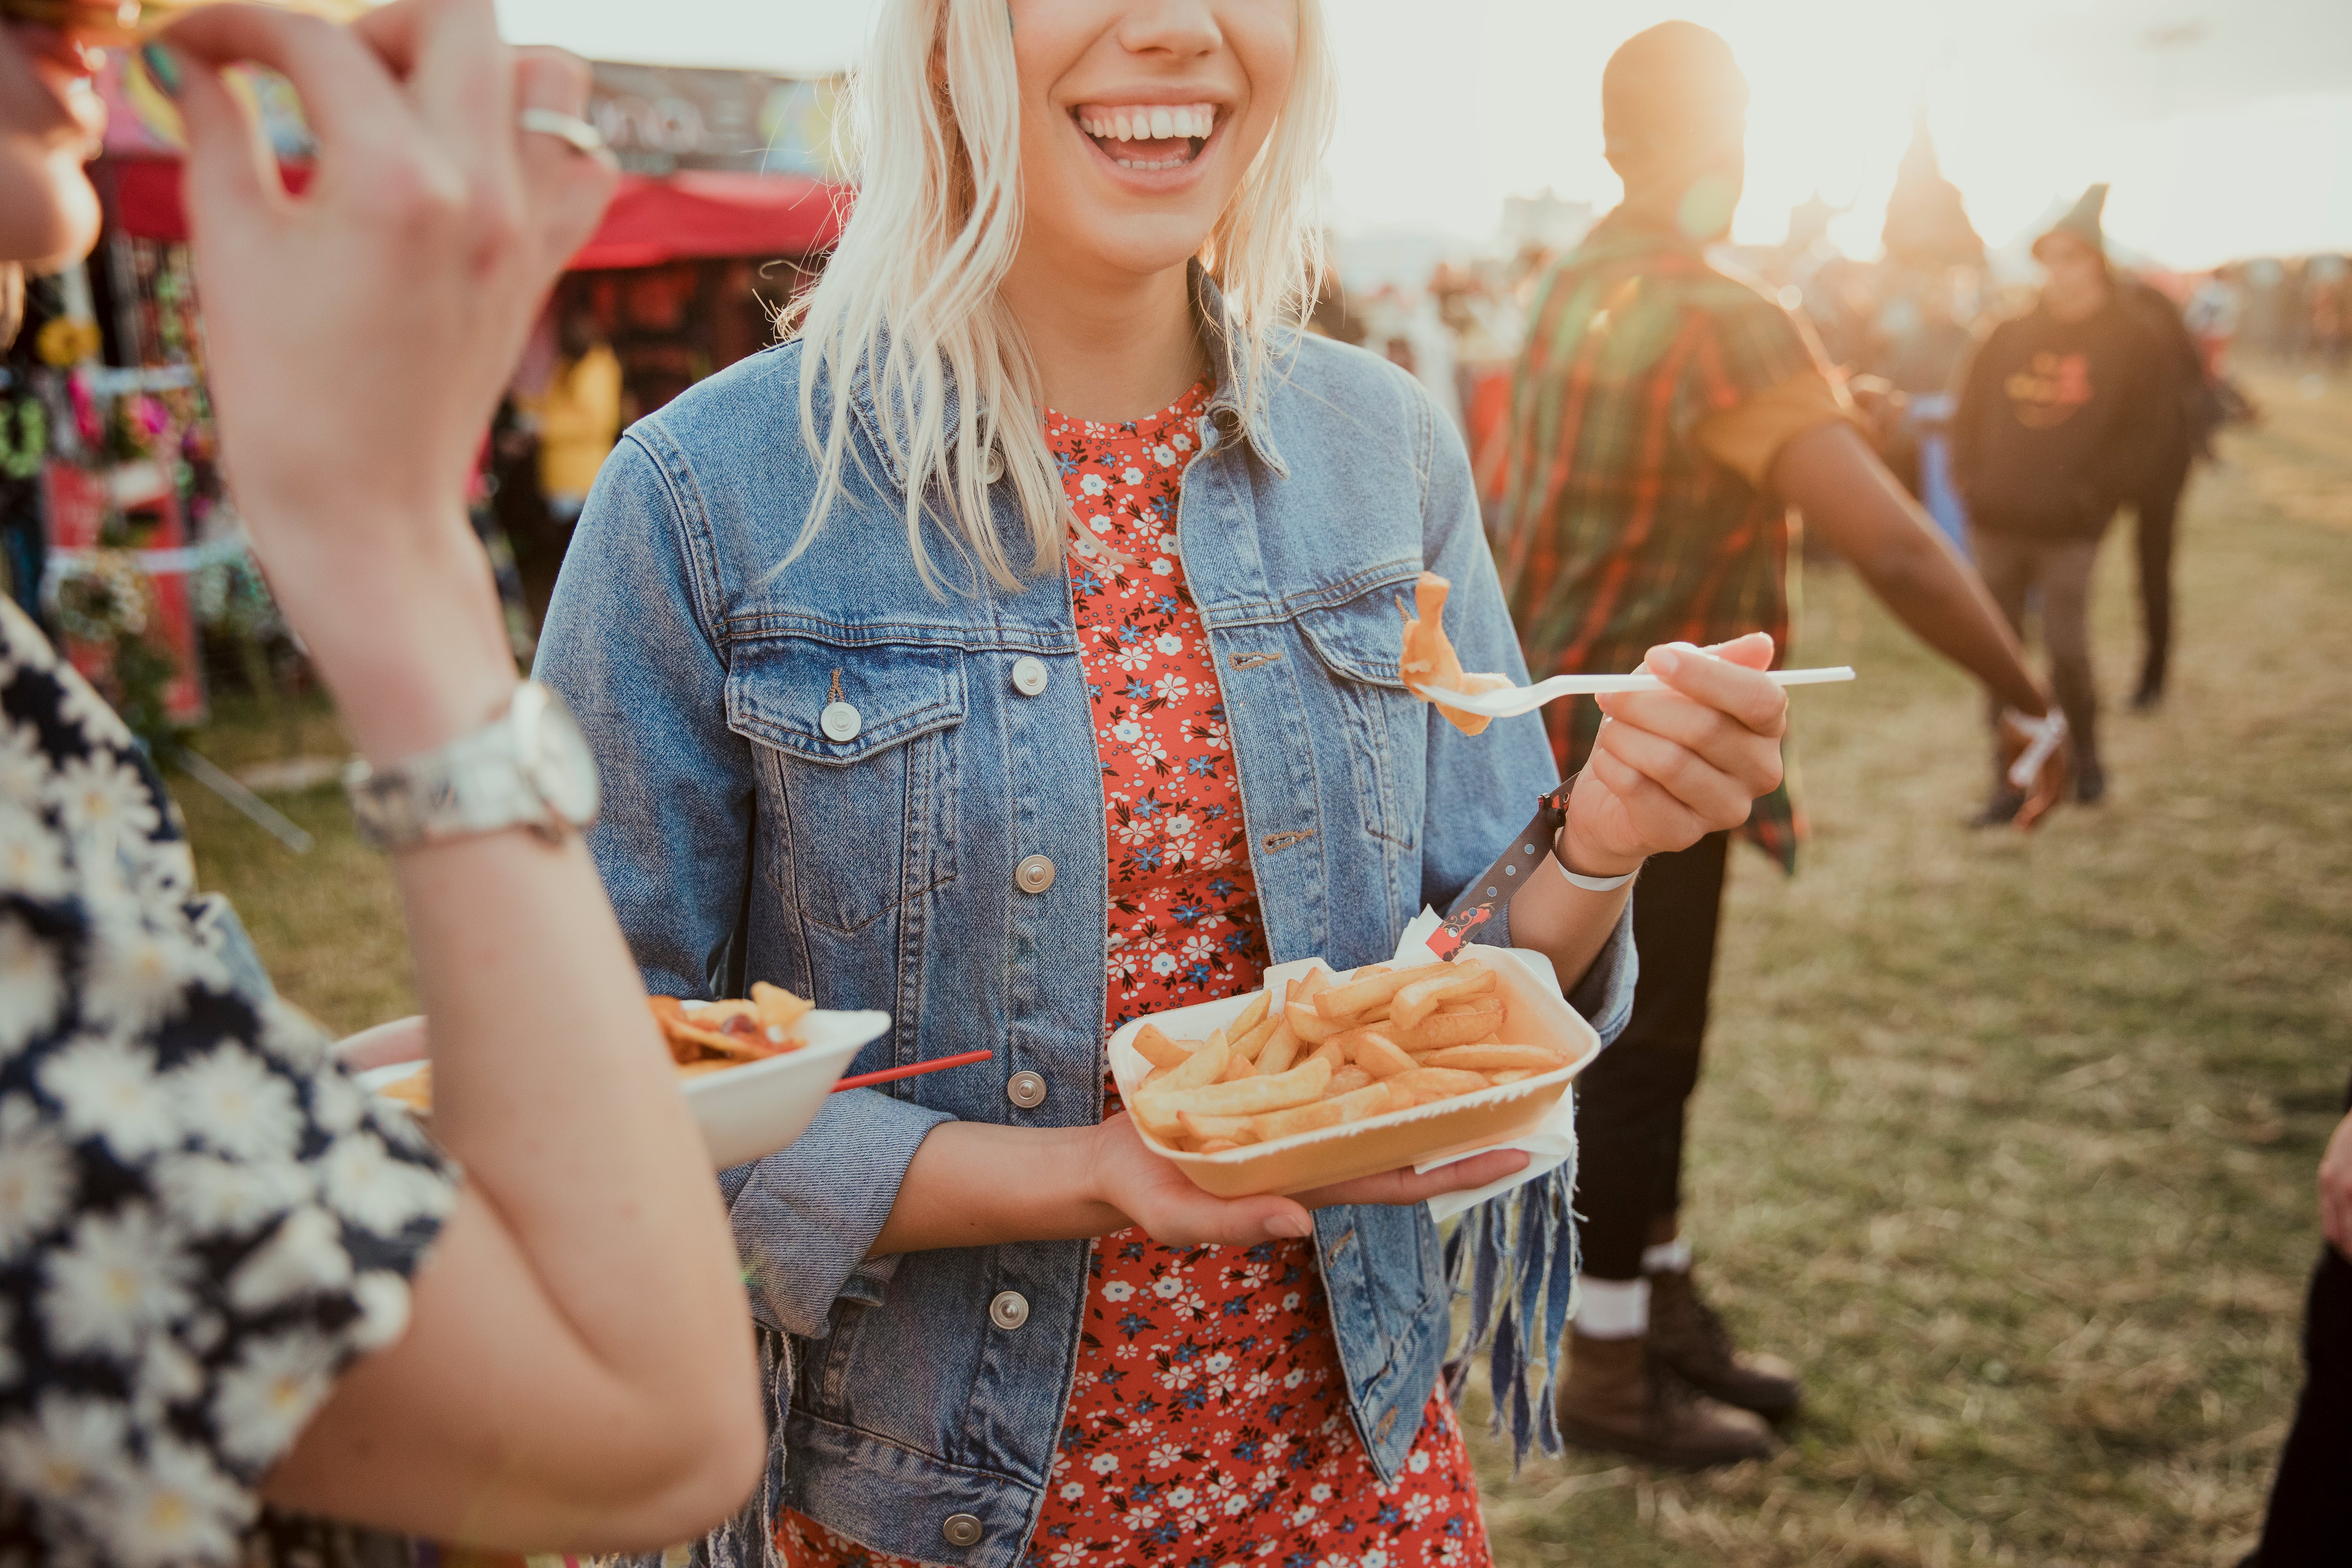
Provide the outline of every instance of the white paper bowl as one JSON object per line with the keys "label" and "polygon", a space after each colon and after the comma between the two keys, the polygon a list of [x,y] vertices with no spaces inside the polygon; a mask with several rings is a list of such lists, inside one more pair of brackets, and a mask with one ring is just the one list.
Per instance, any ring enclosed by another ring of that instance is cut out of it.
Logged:
{"label": "white paper bowl", "polygon": [[[882,1011],[819,1012],[807,1015],[797,1028],[808,1042],[795,1051],[678,1080],[715,1168],[725,1169],[763,1157],[790,1144],[807,1129],[839,1078],[862,1047],[889,1028],[891,1016]],[[418,1071],[424,1064],[411,1061],[376,1068],[356,1075],[361,1087],[377,1091]]]}

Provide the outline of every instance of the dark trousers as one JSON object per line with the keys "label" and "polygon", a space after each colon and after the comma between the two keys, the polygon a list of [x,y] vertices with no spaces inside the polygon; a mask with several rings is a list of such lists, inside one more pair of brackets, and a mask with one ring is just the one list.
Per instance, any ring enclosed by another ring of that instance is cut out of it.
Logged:
{"label": "dark trousers", "polygon": [[2294,1422],[2283,1450],[2259,1551],[2252,1562],[2263,1568],[2337,1568],[2352,1562],[2352,1510],[2345,1497],[2347,1480],[2352,1479],[2352,1263],[2331,1247],[2325,1247],[2309,1291],[2304,1351],[2307,1374]]}
{"label": "dark trousers", "polygon": [[1685,1108],[1698,1079],[1730,835],[1717,831],[1686,850],[1651,858],[1635,886],[1632,910],[1639,973],[1631,1023],[1623,1035],[1580,1077],[1576,1087],[1579,1181],[1575,1207],[1581,1216],[1582,1271],[1604,1280],[1631,1280],[1641,1277],[1641,1257],[1656,1222],[1675,1214],[1680,1205]]}
{"label": "dark trousers", "polygon": [[2173,592],[2172,577],[2180,486],[2173,485],[2139,500],[2135,505],[2135,540],[2144,638],[2144,654],[2138,689],[2145,694],[2161,692],[2168,670],[2172,625]]}
{"label": "dark trousers", "polygon": [[[2088,625],[2089,599],[2099,540],[2095,536],[2045,538],[1979,529],[1973,541],[1980,574],[1993,599],[2022,641],[2028,600],[2038,588],[2042,637],[2051,658],[2053,687],[2067,721],[2078,768],[2089,772],[2097,766],[2097,699]],[[1994,763],[1996,794],[2008,790],[1996,737]],[[1997,697],[1991,703],[1996,725],[2002,704]]]}

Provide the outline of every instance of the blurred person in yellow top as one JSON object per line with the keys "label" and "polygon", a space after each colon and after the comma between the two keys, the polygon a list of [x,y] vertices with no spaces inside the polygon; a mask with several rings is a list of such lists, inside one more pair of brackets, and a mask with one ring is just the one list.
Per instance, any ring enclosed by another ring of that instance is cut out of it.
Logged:
{"label": "blurred person in yellow top", "polygon": [[594,317],[576,312],[565,315],[559,328],[560,362],[544,392],[525,403],[539,436],[538,472],[548,509],[558,528],[565,530],[578,519],[599,468],[616,443],[622,426],[623,375],[620,364]]}

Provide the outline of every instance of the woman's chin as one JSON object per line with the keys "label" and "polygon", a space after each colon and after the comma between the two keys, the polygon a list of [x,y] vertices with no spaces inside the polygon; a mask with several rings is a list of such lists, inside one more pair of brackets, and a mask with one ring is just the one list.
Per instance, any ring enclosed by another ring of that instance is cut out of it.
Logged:
{"label": "woman's chin", "polygon": [[99,199],[79,160],[65,151],[47,151],[37,154],[0,142],[0,262],[20,263],[36,269],[68,263],[88,254],[95,244],[102,219]]}

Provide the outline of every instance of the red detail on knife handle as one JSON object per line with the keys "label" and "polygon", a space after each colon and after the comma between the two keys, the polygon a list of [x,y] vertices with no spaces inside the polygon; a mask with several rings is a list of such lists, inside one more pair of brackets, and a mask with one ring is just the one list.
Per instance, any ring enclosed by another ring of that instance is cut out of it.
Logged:
{"label": "red detail on knife handle", "polygon": [[1472,884],[1472,890],[1483,894],[1481,901],[1464,907],[1447,919],[1426,941],[1426,945],[1443,962],[1453,962],[1470,942],[1472,934],[1507,908],[1521,885],[1552,853],[1553,841],[1563,824],[1571,779],[1539,797],[1537,815],[1500,858]]}
{"label": "red detail on knife handle", "polygon": [[927,1062],[922,1062],[844,1078],[834,1086],[833,1092],[902,1079],[992,1059],[992,1050],[982,1049],[952,1055]]}

